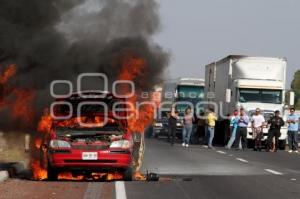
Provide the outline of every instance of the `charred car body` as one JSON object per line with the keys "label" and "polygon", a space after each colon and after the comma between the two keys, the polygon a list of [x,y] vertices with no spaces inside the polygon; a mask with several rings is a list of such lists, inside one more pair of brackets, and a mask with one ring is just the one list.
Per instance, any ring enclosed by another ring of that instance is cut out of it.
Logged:
{"label": "charred car body", "polygon": [[[127,114],[125,110],[125,99],[118,98],[109,93],[88,92],[82,93],[75,93],[69,97],[62,99],[57,99],[53,108],[55,116],[58,118],[53,121],[50,133],[45,135],[43,139],[43,143],[41,149],[41,164],[48,172],[48,180],[56,180],[60,172],[65,171],[70,171],[74,176],[79,175],[90,175],[94,172],[109,172],[114,171],[123,173],[124,180],[132,180],[132,164],[133,142],[131,133],[127,131]],[[65,118],[67,114],[68,119]]]}

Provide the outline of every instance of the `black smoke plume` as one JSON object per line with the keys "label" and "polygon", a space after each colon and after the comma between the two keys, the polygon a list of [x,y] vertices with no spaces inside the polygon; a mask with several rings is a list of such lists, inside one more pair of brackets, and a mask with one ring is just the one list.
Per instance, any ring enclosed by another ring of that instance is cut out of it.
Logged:
{"label": "black smoke plume", "polygon": [[[10,111],[5,106],[0,109],[0,129],[8,128],[26,128],[33,129],[44,108],[54,99],[50,97],[49,90],[50,83],[54,80],[69,80],[75,83],[78,75],[85,72],[98,72],[105,73],[111,81],[115,80],[121,67],[122,56],[127,53],[134,57],[141,57],[145,59],[146,65],[141,76],[135,79],[136,86],[143,90],[147,90],[161,81],[164,70],[168,63],[168,54],[162,50],[160,46],[154,43],[151,37],[161,28],[158,13],[158,4],[153,0],[0,0],[0,73],[4,71],[5,67],[11,64],[16,64],[17,74],[9,80],[10,85],[17,87],[34,91],[35,95],[33,105],[35,122],[15,125],[18,121],[8,116]],[[9,93],[4,93],[0,84],[0,99],[9,98]]]}

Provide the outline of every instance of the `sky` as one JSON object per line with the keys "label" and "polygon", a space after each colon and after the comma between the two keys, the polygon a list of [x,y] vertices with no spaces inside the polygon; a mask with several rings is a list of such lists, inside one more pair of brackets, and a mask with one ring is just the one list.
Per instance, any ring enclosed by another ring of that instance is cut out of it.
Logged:
{"label": "sky", "polygon": [[204,78],[204,67],[205,65],[218,60],[230,54],[238,54],[254,56],[286,57],[288,61],[287,74],[287,89],[289,87],[295,71],[300,69],[300,1],[298,0],[156,0],[160,4],[159,11],[161,18],[162,24],[159,32],[154,36],[153,40],[158,43],[171,54],[170,65],[166,73],[167,78],[190,77],[195,77]]}

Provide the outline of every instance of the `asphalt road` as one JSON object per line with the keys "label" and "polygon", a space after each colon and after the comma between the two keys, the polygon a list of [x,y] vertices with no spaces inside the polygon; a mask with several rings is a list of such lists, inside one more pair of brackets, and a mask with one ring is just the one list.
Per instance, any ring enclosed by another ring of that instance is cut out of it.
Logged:
{"label": "asphalt road", "polygon": [[161,180],[157,182],[75,182],[66,181],[52,182],[33,181],[17,179],[12,179],[0,184],[0,199],[37,198],[62,198],[83,199],[97,198],[138,199],[142,198],[146,199],[151,198],[156,199],[165,198],[180,199],[184,198],[191,199],[206,198],[210,199],[219,198],[225,199],[246,198],[270,198],[274,199],[279,198],[294,199],[300,199],[300,155],[296,154],[289,154],[285,151],[281,151],[277,153],[255,152],[249,150],[244,152],[238,151],[228,151],[222,148],[216,148],[216,150],[210,150],[198,145],[191,146],[188,148],[183,148],[179,143],[172,147],[163,140],[148,139],[146,143],[146,152],[142,171],[158,172],[161,176]]}

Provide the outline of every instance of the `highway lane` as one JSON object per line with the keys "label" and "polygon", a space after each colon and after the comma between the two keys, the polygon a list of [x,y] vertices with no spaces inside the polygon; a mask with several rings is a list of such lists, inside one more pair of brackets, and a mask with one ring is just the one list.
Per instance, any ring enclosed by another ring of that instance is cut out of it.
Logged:
{"label": "highway lane", "polygon": [[188,148],[182,147],[181,144],[176,144],[172,147],[166,142],[162,140],[147,140],[145,156],[142,169],[143,172],[154,170],[160,174],[167,175],[251,175],[259,175],[265,173],[261,169],[251,165],[247,165],[240,161],[235,160],[231,157],[217,152],[216,151],[204,148],[198,145],[192,145]]}
{"label": "highway lane", "polygon": [[143,172],[150,171],[159,173],[162,177],[159,182],[68,182],[64,181],[54,182],[40,182],[16,179],[13,179],[0,184],[0,199],[36,198],[70,198],[74,199],[89,198],[130,198],[134,199],[145,198],[192,198],[289,198],[300,198],[300,155],[292,154],[282,151],[278,153],[254,152],[249,150],[245,152],[237,151],[228,151],[223,148],[216,148],[216,150],[210,150],[198,145],[194,145],[188,148],[183,148],[179,143],[172,147],[168,143],[163,140],[148,139],[146,142],[146,151],[142,169]]}

